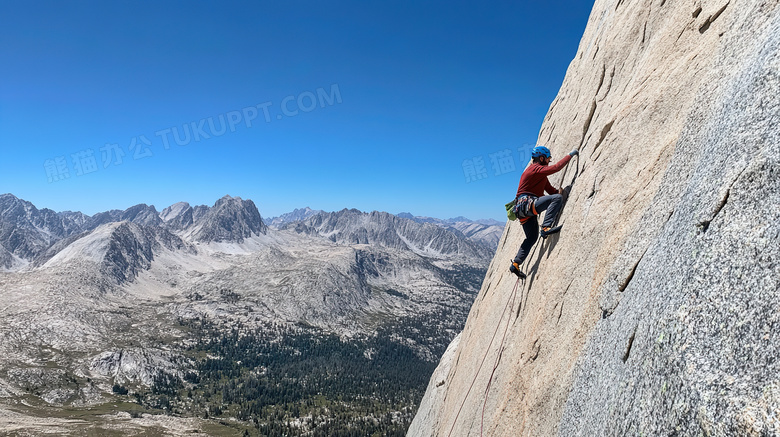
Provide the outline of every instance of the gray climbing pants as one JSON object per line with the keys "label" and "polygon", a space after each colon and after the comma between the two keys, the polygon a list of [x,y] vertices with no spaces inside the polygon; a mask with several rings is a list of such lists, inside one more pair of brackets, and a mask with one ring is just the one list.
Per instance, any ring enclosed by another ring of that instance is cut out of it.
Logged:
{"label": "gray climbing pants", "polygon": [[[555,194],[539,197],[535,202],[535,208],[538,214],[546,210],[545,219],[541,227],[552,227],[556,220],[561,208],[562,200],[561,194]],[[532,216],[523,224],[523,228],[525,235],[525,239],[521,245],[514,260],[517,264],[522,264],[539,237],[539,228],[537,216]]]}

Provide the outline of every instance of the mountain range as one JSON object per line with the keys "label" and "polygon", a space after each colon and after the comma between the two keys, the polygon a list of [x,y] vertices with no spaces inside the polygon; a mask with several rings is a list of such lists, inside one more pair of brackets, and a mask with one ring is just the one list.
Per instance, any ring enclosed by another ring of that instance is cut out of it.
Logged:
{"label": "mountain range", "polygon": [[[158,406],[160,381],[185,381],[185,376],[197,371],[203,357],[189,352],[198,338],[192,333],[210,326],[209,339],[221,338],[238,329],[249,332],[279,331],[280,338],[305,333],[313,339],[335,334],[343,348],[379,339],[409,352],[414,360],[433,365],[462,325],[495,249],[488,224],[471,223],[486,233],[462,233],[455,223],[407,218],[376,211],[368,213],[352,209],[330,212],[298,210],[274,220],[268,227],[253,201],[225,195],[212,206],[192,206],[182,201],[157,212],[156,207],[143,204],[88,216],[78,212],[55,212],[8,194],[0,196],[0,318],[0,412],[31,396],[33,409],[8,410],[23,416],[40,414],[36,408],[88,408],[116,401],[116,385],[138,397],[149,392],[145,406]],[[374,357],[376,347],[366,347],[365,356]],[[102,418],[93,425],[102,430]],[[191,392],[199,385],[187,383]]]}

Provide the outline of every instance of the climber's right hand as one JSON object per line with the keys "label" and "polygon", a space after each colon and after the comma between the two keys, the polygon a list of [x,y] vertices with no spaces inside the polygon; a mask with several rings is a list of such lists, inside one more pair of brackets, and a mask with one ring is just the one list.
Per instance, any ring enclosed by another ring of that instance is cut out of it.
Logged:
{"label": "climber's right hand", "polygon": [[577,149],[572,150],[569,154],[572,157],[577,156],[579,153]]}

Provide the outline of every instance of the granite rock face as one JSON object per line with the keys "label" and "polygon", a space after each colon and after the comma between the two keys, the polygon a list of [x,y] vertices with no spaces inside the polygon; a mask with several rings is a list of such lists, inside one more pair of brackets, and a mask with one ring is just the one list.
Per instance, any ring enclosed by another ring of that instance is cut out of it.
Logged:
{"label": "granite rock face", "polygon": [[[780,435],[780,337],[776,336],[780,320],[780,43],[780,1],[603,1],[596,1],[577,54],[543,124],[538,144],[549,146],[556,157],[579,145],[582,155],[552,179],[553,185],[573,186],[560,220],[564,232],[538,244],[524,266],[530,277],[514,296],[507,261],[524,238],[519,223],[509,222],[456,349],[442,368],[450,367],[445,379],[426,395],[409,435],[482,435],[573,436],[673,435],[754,436]],[[507,329],[506,341],[490,340],[497,328]],[[494,362],[498,362],[487,397],[485,393]]]}
{"label": "granite rock face", "polygon": [[436,369],[430,380],[423,403],[419,408],[420,413],[430,415],[430,417],[425,417],[421,416],[413,422],[408,431],[408,435],[425,435],[429,431],[427,428],[429,421],[437,415],[436,406],[443,402],[447,392],[444,386],[453,362],[453,356],[460,342],[460,334],[454,338],[441,358],[441,364]]}

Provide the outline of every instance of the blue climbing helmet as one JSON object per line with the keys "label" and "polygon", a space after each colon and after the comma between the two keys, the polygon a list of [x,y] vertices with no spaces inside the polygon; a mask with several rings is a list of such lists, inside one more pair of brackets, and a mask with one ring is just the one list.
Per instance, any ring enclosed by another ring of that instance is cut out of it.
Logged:
{"label": "blue climbing helmet", "polygon": [[534,158],[542,157],[551,158],[551,154],[550,150],[546,147],[542,146],[537,146],[532,149],[531,153],[531,157]]}

